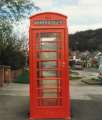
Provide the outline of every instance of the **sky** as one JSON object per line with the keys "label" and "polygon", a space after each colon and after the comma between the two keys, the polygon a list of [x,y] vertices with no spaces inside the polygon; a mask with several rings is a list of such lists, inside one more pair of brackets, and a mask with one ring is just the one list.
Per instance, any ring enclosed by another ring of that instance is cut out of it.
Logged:
{"label": "sky", "polygon": [[61,13],[67,16],[68,16],[68,23],[69,33],[74,33],[80,31],[91,29],[93,29],[102,28],[102,0],[31,0],[33,1],[35,5],[39,6],[42,9],[39,11],[37,11],[37,13],[40,12],[44,12],[48,11],[57,12]]}

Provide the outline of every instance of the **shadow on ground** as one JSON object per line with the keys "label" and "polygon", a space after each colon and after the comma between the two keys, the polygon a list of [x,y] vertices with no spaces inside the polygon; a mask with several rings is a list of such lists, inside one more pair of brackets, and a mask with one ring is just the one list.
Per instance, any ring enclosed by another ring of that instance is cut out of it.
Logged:
{"label": "shadow on ground", "polygon": [[0,95],[0,120],[28,120],[29,105],[29,97],[21,96],[14,96],[4,95]]}
{"label": "shadow on ground", "polygon": [[[4,95],[0,95],[0,120],[28,120],[29,104],[29,97],[27,96],[16,96]],[[97,99],[95,100],[71,100],[72,116],[72,120],[102,120],[102,100]]]}
{"label": "shadow on ground", "polygon": [[101,101],[97,100],[71,100],[72,115],[72,120],[102,120],[102,101],[100,100]]}

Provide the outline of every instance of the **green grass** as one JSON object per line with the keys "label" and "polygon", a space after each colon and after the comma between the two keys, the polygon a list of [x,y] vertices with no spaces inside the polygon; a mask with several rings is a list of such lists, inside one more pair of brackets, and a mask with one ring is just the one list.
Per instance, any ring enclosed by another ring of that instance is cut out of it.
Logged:
{"label": "green grass", "polygon": [[70,80],[77,80],[82,78],[80,75],[79,77],[79,73],[75,71],[72,71],[71,69],[70,74]]}
{"label": "green grass", "polygon": [[70,71],[70,74],[77,75],[79,75],[79,73],[74,71]]}
{"label": "green grass", "polygon": [[96,78],[91,78],[91,80],[99,80]]}
{"label": "green grass", "polygon": [[102,78],[97,78],[99,77],[95,78],[91,78],[91,80],[98,81],[102,81]]}
{"label": "green grass", "polygon": [[29,71],[27,70],[25,70],[23,74],[20,74],[14,82],[17,83],[23,83],[28,84],[29,82]]}
{"label": "green grass", "polygon": [[77,76],[70,76],[70,80],[77,80],[82,78],[83,77]]}

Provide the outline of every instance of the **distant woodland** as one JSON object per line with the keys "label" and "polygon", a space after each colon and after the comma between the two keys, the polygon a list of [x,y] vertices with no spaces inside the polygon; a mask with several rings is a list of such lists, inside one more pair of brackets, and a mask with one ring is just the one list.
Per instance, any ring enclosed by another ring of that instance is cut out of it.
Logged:
{"label": "distant woodland", "polygon": [[102,29],[98,29],[94,30],[90,30],[78,32],[74,34],[70,34],[69,37],[70,49],[73,50],[85,51],[86,50],[93,51],[98,50],[102,51]]}

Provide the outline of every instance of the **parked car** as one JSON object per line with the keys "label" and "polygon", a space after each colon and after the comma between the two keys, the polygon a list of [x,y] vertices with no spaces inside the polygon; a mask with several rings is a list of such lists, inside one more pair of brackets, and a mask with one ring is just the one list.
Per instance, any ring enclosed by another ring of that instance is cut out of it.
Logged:
{"label": "parked car", "polygon": [[79,62],[79,61],[74,64],[74,69],[81,70],[83,69],[82,62]]}

